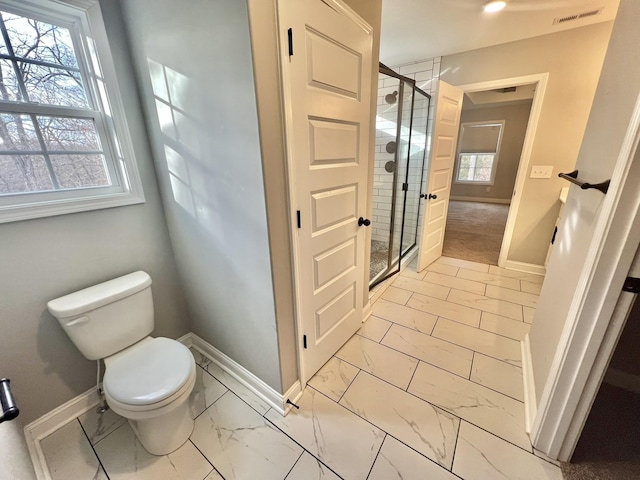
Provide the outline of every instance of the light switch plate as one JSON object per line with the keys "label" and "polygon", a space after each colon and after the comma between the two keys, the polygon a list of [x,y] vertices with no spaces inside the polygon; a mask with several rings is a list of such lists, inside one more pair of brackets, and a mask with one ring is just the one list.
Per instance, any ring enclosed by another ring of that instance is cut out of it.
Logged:
{"label": "light switch plate", "polygon": [[553,166],[540,166],[534,165],[531,170],[530,178],[551,178],[553,170]]}

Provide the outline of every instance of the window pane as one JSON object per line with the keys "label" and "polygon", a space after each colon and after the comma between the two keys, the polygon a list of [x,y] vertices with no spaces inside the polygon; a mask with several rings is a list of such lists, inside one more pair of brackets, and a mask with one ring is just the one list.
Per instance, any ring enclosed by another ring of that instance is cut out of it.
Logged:
{"label": "window pane", "polygon": [[460,156],[460,166],[463,167],[467,167],[471,166],[471,156],[469,155],[464,154]]}
{"label": "window pane", "polygon": [[467,167],[461,167],[459,170],[458,176],[458,180],[461,181],[471,180],[472,178],[469,177],[471,170]]}
{"label": "window pane", "polygon": [[20,62],[18,64],[23,77],[28,96],[30,101],[44,104],[75,107],[83,108],[88,106],[88,104],[81,78],[79,73],[55,68]]}
{"label": "window pane", "polygon": [[37,119],[46,147],[48,151],[62,151],[66,150],[79,151],[87,150],[94,151],[100,151],[101,149],[97,132],[94,123],[92,119],[64,117],[58,117],[38,116]]}
{"label": "window pane", "polygon": [[20,101],[22,100],[15,71],[11,62],[7,60],[0,60],[0,100],[7,101]]}
{"label": "window pane", "polygon": [[494,156],[495,155],[478,155],[477,158],[476,163],[476,167],[480,167],[491,168],[493,164]]}
{"label": "window pane", "polygon": [[81,188],[103,186],[110,186],[105,160],[103,155],[50,155],[52,166],[61,189],[66,189]]}
{"label": "window pane", "polygon": [[24,193],[51,190],[54,188],[43,156],[15,155],[0,155],[0,194]]}
{"label": "window pane", "polygon": [[474,180],[480,182],[489,182],[491,179],[491,168],[477,168],[475,171]]}
{"label": "window pane", "polygon": [[[2,11],[2,15],[14,53],[18,57],[77,68],[78,64],[74,50],[69,30],[65,28],[28,18],[8,13]],[[8,54],[8,50],[4,44],[0,48],[0,52]]]}
{"label": "window pane", "polygon": [[29,115],[24,115],[5,113],[0,113],[0,151],[40,151],[42,150],[37,138],[33,124]]}

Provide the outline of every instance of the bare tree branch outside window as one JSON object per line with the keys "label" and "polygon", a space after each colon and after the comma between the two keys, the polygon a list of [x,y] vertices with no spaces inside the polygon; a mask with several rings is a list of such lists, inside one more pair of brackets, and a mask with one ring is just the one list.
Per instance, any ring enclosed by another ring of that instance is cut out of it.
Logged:
{"label": "bare tree branch outside window", "polygon": [[[0,10],[0,195],[111,186],[103,149],[93,116],[95,110],[91,103],[75,49],[72,34],[68,28]],[[70,113],[61,115],[61,108]]]}

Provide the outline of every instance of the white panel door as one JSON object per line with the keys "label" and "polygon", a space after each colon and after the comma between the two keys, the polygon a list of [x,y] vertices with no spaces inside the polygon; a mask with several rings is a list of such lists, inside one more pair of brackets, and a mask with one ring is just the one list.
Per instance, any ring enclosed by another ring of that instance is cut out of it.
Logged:
{"label": "white panel door", "polygon": [[365,225],[359,225],[359,218],[366,214],[369,151],[372,39],[371,28],[339,0],[282,0],[279,4],[280,25],[282,29],[283,50],[282,55],[285,104],[287,108],[287,129],[292,217],[294,224],[294,249],[301,380],[305,383],[361,326],[365,283]]}
{"label": "white panel door", "polygon": [[422,270],[442,255],[444,237],[457,143],[464,92],[440,80],[438,87],[437,101],[435,109],[434,122],[427,189],[425,193],[423,212],[423,222],[419,252],[418,271]]}

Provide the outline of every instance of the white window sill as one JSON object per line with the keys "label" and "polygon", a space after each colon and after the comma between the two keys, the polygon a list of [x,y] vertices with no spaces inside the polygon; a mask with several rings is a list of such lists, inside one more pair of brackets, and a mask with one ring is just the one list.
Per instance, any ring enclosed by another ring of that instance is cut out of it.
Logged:
{"label": "white window sill", "polygon": [[31,204],[17,205],[12,205],[0,207],[0,224],[31,219],[61,215],[137,204],[144,203],[145,199],[142,194],[138,195],[130,192],[119,192],[100,196],[60,200],[53,200],[46,202],[40,202]]}

